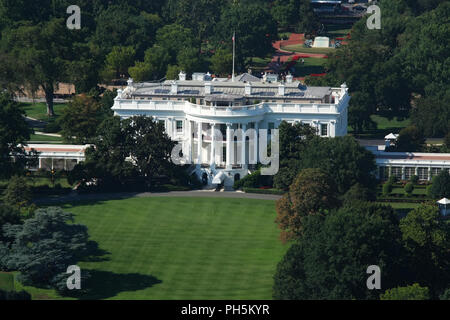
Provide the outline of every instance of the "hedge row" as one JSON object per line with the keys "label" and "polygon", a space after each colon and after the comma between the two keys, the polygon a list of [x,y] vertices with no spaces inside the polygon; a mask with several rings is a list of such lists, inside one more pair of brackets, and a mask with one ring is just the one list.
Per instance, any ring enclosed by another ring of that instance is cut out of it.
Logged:
{"label": "hedge row", "polygon": [[268,189],[250,188],[245,188],[244,186],[243,191],[246,193],[250,193],[265,194],[282,195],[286,192],[285,191],[277,189]]}

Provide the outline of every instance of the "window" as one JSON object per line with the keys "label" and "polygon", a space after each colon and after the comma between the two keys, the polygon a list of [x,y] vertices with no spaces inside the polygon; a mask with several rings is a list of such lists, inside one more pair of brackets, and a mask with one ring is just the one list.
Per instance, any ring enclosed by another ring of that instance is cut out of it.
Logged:
{"label": "window", "polygon": [[431,172],[432,176],[436,176],[439,175],[442,169],[440,168],[431,168]]}
{"label": "window", "polygon": [[418,170],[418,174],[419,180],[428,180],[428,168],[419,167]]}
{"label": "window", "polygon": [[406,167],[405,170],[405,180],[409,180],[411,177],[415,175],[415,168],[413,167]]}
{"label": "window", "polygon": [[270,135],[272,131],[275,127],[275,124],[273,122],[269,122],[268,125],[268,132]]}
{"label": "window", "polygon": [[328,124],[321,124],[321,128],[320,126],[321,129],[320,134],[321,132],[321,136],[328,136]]}
{"label": "window", "polygon": [[178,133],[182,133],[183,131],[183,121],[176,121],[176,128]]}
{"label": "window", "polygon": [[401,179],[402,175],[402,167],[391,167],[391,175],[396,177],[397,179]]}
{"label": "window", "polygon": [[159,123],[162,124],[162,125],[165,129],[165,120],[158,120]]}

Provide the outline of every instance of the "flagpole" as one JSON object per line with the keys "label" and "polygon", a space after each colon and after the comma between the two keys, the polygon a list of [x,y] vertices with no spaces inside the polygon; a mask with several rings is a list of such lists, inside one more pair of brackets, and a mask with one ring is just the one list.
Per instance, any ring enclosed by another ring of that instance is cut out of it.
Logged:
{"label": "flagpole", "polygon": [[233,63],[232,78],[232,82],[236,81],[235,80],[235,33],[234,31],[233,38]]}

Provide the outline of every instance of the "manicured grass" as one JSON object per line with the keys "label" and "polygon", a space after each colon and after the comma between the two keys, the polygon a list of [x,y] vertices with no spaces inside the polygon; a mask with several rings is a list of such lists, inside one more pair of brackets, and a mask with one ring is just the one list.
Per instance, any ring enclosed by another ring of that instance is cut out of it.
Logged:
{"label": "manicured grass", "polygon": [[[45,103],[21,103],[21,106],[26,113],[27,116],[38,120],[48,120],[47,111],[47,107]],[[56,116],[57,116],[61,115],[63,110],[67,107],[67,104],[54,104],[54,111]]]}
{"label": "manicured grass", "polygon": [[[356,136],[360,138],[375,139],[383,139],[387,134],[391,133],[399,133],[401,129],[405,128],[411,124],[411,120],[406,117],[394,117],[390,119],[384,116],[378,115],[372,115],[371,118],[377,125],[377,129],[367,131]],[[353,129],[350,125],[348,128],[349,133],[353,133]]]}
{"label": "manicured grass", "polygon": [[[415,187],[412,194],[422,195],[426,194],[426,188],[421,188]],[[402,194],[406,193],[405,192],[404,188],[399,187],[395,187],[392,189],[392,193]]]}
{"label": "manicured grass", "polygon": [[379,202],[380,204],[389,205],[393,207],[391,208],[398,209],[411,209],[411,210],[419,207],[420,205],[420,203],[401,202]]}
{"label": "manicured grass", "polygon": [[371,117],[374,122],[377,123],[377,128],[381,130],[388,129],[400,129],[408,126],[411,122],[409,118],[402,118],[394,117],[391,119],[377,115],[372,115]]}
{"label": "manicured grass", "polygon": [[13,274],[10,273],[0,272],[0,289],[6,291],[14,291],[14,278]]}
{"label": "manicured grass", "polygon": [[301,63],[301,61],[297,62],[295,66],[296,72],[295,71],[295,76],[302,77],[312,74],[320,74],[325,72],[324,66],[326,62],[326,59],[320,58],[304,58],[304,64]]}
{"label": "manicured grass", "polygon": [[336,49],[332,48],[308,48],[303,46],[305,45],[301,44],[297,44],[299,45],[291,45],[280,48],[283,50],[289,51],[293,51],[299,53],[312,53],[323,54],[327,54]]}
{"label": "manicured grass", "polygon": [[[275,202],[267,200],[210,198],[181,198],[155,197],[153,198],[135,198],[94,203],[77,204],[64,208],[76,215],[76,222],[88,225],[91,240],[98,242],[100,249],[108,252],[96,261],[79,263],[82,270],[89,270],[93,278],[83,286],[91,291],[81,298],[99,299],[272,299],[273,274],[286,249],[279,240],[279,232],[275,223]],[[25,287],[35,297],[56,297],[53,291]]]}
{"label": "manicured grass", "polygon": [[30,140],[27,142],[33,143],[37,142],[54,143],[63,143],[62,138],[60,137],[56,137],[44,135],[36,134],[31,134],[30,136]]}

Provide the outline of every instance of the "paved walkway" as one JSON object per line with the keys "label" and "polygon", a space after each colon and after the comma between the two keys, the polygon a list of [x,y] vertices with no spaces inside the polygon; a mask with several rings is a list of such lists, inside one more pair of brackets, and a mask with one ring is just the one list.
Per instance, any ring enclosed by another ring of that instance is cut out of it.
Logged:
{"label": "paved walkway", "polygon": [[45,204],[49,205],[87,201],[102,201],[144,197],[199,197],[222,198],[252,199],[261,200],[277,200],[281,198],[281,195],[259,194],[246,193],[237,191],[231,191],[219,192],[211,191],[198,190],[194,191],[179,191],[155,193],[146,192],[142,193],[107,193],[85,194],[79,194],[75,192],[64,196],[48,196],[33,200],[37,204]]}

